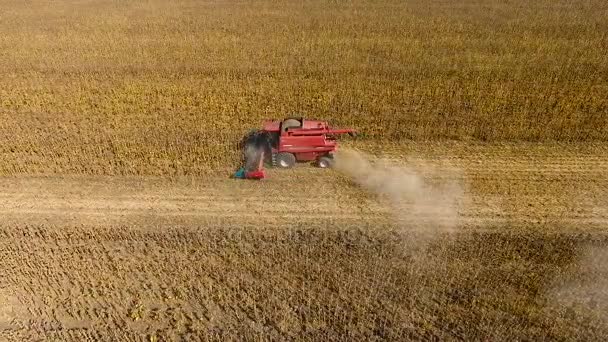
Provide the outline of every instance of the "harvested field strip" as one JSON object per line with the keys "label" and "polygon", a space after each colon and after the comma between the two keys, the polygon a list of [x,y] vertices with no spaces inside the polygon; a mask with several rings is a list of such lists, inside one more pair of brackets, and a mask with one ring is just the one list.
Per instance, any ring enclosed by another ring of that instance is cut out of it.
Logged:
{"label": "harvested field strip", "polygon": [[[16,341],[32,339],[187,339],[202,335],[218,340],[249,337],[332,339],[347,336],[353,339],[447,338],[470,339],[573,339],[596,340],[608,333],[608,321],[603,316],[608,306],[599,293],[605,273],[604,251],[608,247],[607,156],[602,149],[573,147],[583,154],[571,153],[560,159],[552,158],[561,147],[532,150],[536,158],[517,158],[520,148],[483,147],[458,144],[451,147],[415,144],[392,150],[394,155],[410,156],[413,149],[424,150],[436,158],[402,159],[400,166],[435,165],[440,172],[423,173],[423,178],[431,184],[457,180],[467,185],[454,234],[437,230],[430,239],[423,228],[447,218],[424,215],[413,216],[418,221],[402,223],[382,197],[362,190],[336,171],[302,167],[291,170],[269,170],[269,178],[261,182],[234,180],[219,175],[194,177],[13,176],[0,178],[0,256],[1,260],[0,299],[5,307],[0,316],[0,337]],[[450,174],[440,155],[453,156],[449,164],[462,171]],[[403,203],[399,207],[405,211],[420,210],[421,203]],[[580,291],[598,296],[592,304]],[[579,161],[583,155],[591,157],[582,167]],[[512,160],[512,171],[503,159]],[[468,149],[478,154],[460,153]]]}
{"label": "harvested field strip", "polygon": [[408,239],[413,236],[387,231],[331,228],[320,225],[303,228],[265,230],[211,227],[204,229],[194,227],[144,231],[122,227],[47,226],[20,227],[20,232],[7,234],[4,226],[1,245],[7,271],[3,282],[21,306],[15,308],[11,328],[2,332],[7,337],[69,338],[87,336],[120,339],[153,336],[164,338],[193,338],[200,334],[217,338],[253,336],[334,338],[341,336],[396,339],[405,335],[412,338],[451,337],[470,339],[490,336],[499,339],[515,335],[531,338],[571,338],[575,336],[596,339],[607,332],[603,321],[591,311],[579,311],[570,319],[567,310],[554,304],[552,284],[570,276],[569,266],[577,262],[584,248],[608,245],[606,236],[535,233],[473,233],[453,239],[438,238],[427,251],[421,251]]}

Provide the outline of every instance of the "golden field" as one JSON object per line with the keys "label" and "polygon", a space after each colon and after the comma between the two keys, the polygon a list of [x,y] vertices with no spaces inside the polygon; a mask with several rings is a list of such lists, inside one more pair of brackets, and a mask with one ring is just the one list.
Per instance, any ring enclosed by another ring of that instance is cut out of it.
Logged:
{"label": "golden field", "polygon": [[[568,340],[603,341],[608,334],[608,16],[608,3],[600,0],[330,1],[6,1],[0,1],[0,341],[59,341],[334,340]],[[324,170],[303,165],[290,170],[268,169],[268,179],[256,183],[227,178],[239,164],[238,140],[264,118],[278,119],[295,113],[360,130],[360,139],[344,143],[367,157],[339,162],[340,168]]]}
{"label": "golden field", "polygon": [[[606,147],[586,148],[567,146],[455,146],[418,144],[394,151],[386,157],[397,158],[407,153],[409,167],[446,170],[440,156],[450,156],[452,165],[462,170],[462,175],[423,174],[424,183],[463,182],[467,191],[458,195],[458,217],[425,209],[425,202],[408,201],[395,207],[332,171],[303,166],[292,170],[269,170],[269,178],[261,182],[235,181],[222,176],[186,177],[110,177],[88,176],[0,177],[0,340],[17,341],[57,340],[62,341],[349,340],[492,340],[568,340],[603,341],[608,333],[608,237],[608,152]],[[445,219],[456,220],[452,232],[437,229]],[[397,217],[418,212],[401,224]]]}
{"label": "golden field", "polygon": [[232,167],[237,160],[234,144],[247,130],[259,127],[262,118],[281,118],[292,113],[328,120],[335,125],[357,128],[365,140],[378,141],[455,139],[459,140],[608,141],[608,5],[603,1],[463,1],[456,4],[446,1],[153,1],[22,2],[0,1],[0,123],[1,173],[170,174],[200,174],[212,169]]}

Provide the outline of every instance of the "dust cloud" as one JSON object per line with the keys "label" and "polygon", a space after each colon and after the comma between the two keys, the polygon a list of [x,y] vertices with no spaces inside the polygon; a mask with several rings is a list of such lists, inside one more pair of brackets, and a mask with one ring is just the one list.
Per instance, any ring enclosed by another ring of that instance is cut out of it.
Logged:
{"label": "dust cloud", "polygon": [[548,307],[562,311],[572,310],[593,315],[593,319],[598,319],[604,324],[608,324],[608,248],[602,247],[586,247],[581,252],[578,258],[565,273],[565,277],[557,277],[547,293],[548,297]]}
{"label": "dust cloud", "polygon": [[263,149],[255,145],[247,145],[244,149],[243,153],[244,165],[245,170],[253,170],[257,169],[259,159],[262,158]]}
{"label": "dust cloud", "polygon": [[247,170],[252,171],[257,169],[259,165],[260,159],[264,159],[269,153],[270,145],[270,139],[266,133],[258,131],[254,131],[256,132],[251,132],[243,138],[242,143],[243,149],[242,153],[242,157],[243,167]]}
{"label": "dust cloud", "polygon": [[[459,211],[465,203],[464,186],[458,182],[457,170],[446,171],[427,165],[397,165],[385,159],[373,160],[373,158],[361,152],[350,149],[342,149],[335,155],[335,169],[349,178],[364,189],[376,195],[389,206],[392,214],[399,227],[411,231],[424,238],[432,238],[440,234],[454,232],[460,223]],[[445,182],[437,184],[426,179],[448,180]]]}

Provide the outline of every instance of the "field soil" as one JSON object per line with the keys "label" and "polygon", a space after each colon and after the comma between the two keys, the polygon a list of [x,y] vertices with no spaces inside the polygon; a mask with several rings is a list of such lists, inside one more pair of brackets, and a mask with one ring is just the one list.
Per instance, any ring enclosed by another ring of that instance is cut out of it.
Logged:
{"label": "field soil", "polygon": [[[416,206],[428,206],[429,202],[400,202],[398,206],[378,193],[367,191],[343,173],[301,165],[291,170],[268,169],[268,178],[260,182],[229,179],[230,172],[198,177],[7,176],[0,179],[0,340],[167,340],[267,338],[283,340],[293,338],[355,339],[446,338],[466,339],[561,338],[600,339],[607,331],[606,267],[608,243],[608,148],[601,145],[418,143],[389,148],[367,145],[367,151],[384,151],[383,158],[420,171],[420,178],[430,186],[456,180],[463,187],[457,198],[457,221],[448,232],[437,230],[429,237],[424,227],[441,224],[441,213],[426,214]],[[421,213],[405,222],[400,221],[401,212]]]}

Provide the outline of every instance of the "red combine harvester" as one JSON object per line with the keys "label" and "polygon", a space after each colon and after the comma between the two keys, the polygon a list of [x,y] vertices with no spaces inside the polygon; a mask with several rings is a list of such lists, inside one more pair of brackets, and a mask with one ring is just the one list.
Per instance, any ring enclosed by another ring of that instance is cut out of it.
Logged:
{"label": "red combine harvester", "polygon": [[267,157],[267,162],[271,162],[273,166],[288,168],[292,167],[298,162],[314,161],[321,168],[331,167],[333,163],[333,153],[338,149],[337,136],[343,134],[355,135],[355,129],[331,129],[326,121],[310,120],[302,118],[288,118],[280,121],[265,121],[262,130],[254,133],[257,139],[250,139],[249,144],[254,144],[263,148]]}

